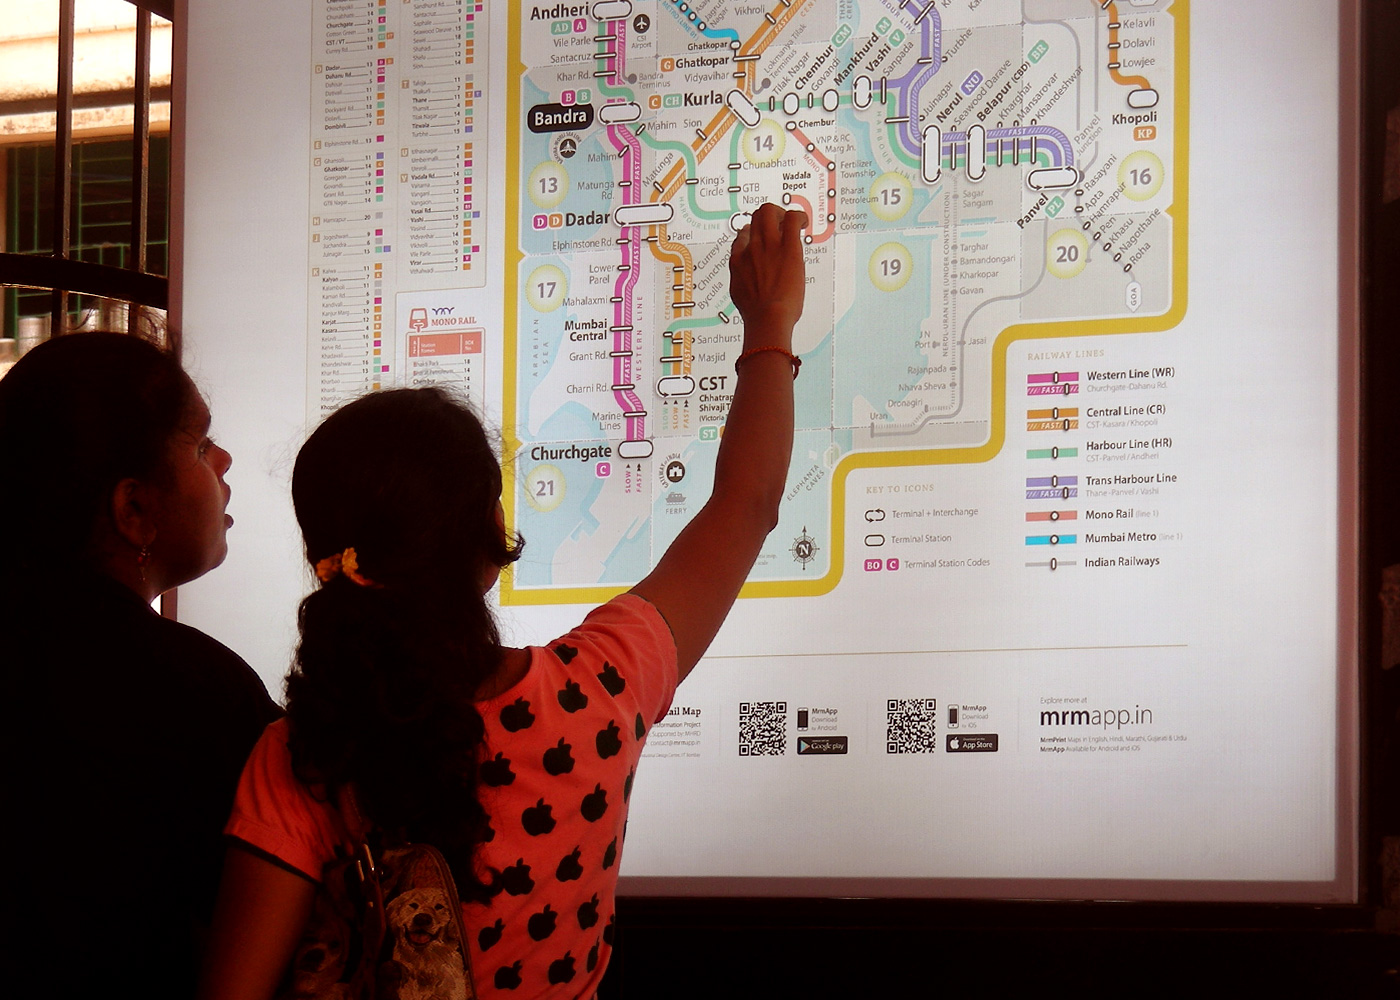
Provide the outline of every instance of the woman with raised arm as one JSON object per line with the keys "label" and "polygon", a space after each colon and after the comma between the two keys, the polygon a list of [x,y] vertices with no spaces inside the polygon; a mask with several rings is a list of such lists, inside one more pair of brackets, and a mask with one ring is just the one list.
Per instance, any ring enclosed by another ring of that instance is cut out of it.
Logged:
{"label": "woman with raised arm", "polygon": [[277,711],[258,676],[232,651],[206,635],[156,614],[150,603],[160,594],[216,567],[226,555],[229,454],[209,439],[210,410],[176,359],[147,342],[121,334],[84,332],[55,338],[31,350],[0,381],[0,495],[5,498],[9,526],[0,553],[0,584],[7,610],[0,647],[7,711],[0,797],[4,810],[6,988],[11,996],[105,996],[121,987],[140,997],[191,997],[196,987],[200,943],[209,925],[223,857],[222,830],[246,756]]}
{"label": "woman with raised arm", "polygon": [[246,767],[228,829],[232,839],[202,996],[210,1000],[272,997],[291,967],[291,989],[306,995],[342,973],[325,946],[297,949],[322,871],[349,839],[373,827],[387,840],[431,843],[448,859],[459,891],[473,981],[479,997],[594,996],[611,952],[618,865],[633,779],[646,731],[667,711],[676,685],[700,659],[725,617],[777,517],[793,435],[793,381],[800,363],[790,350],[804,292],[801,215],[765,204],[736,238],[730,256],[732,298],[745,319],[745,343],[711,497],[646,578],[546,647],[502,648],[486,598],[502,567],[519,557],[521,542],[504,531],[500,499],[503,478],[491,444],[471,410],[440,389],[395,390],[366,396],[331,415],[303,446],[293,473],[293,497],[309,560],[322,584],[300,606],[301,641],[287,685],[288,718],[269,727]]}

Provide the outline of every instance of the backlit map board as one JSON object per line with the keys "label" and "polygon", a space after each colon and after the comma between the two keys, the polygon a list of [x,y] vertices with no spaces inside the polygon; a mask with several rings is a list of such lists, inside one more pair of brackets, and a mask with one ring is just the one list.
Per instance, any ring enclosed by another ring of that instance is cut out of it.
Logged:
{"label": "backlit map board", "polygon": [[[717,642],[651,732],[633,800],[623,885],[636,892],[940,895],[1340,901],[1355,897],[1354,511],[1355,245],[1349,222],[1355,30],[1343,5],[1183,0],[640,0],[510,4],[470,0],[320,0],[288,8],[267,1],[248,13],[282,28],[277,46],[211,3],[191,3],[183,318],[192,358],[234,453],[235,533],[229,565],[182,594],[182,613],[247,654],[278,691],[304,578],[285,495],[289,458],[311,424],[348,397],[377,387],[437,383],[458,387],[500,428],[507,518],[529,543],[498,591],[503,628],[511,642],[545,642],[642,577],[709,494],[744,331],[726,289],[729,241],[766,200],[806,211],[807,306],[798,327],[797,436],[780,519]],[[216,248],[255,243],[265,251],[230,270]],[[258,52],[261,76],[239,69],[242,52]],[[239,324],[250,302],[274,324]]]}

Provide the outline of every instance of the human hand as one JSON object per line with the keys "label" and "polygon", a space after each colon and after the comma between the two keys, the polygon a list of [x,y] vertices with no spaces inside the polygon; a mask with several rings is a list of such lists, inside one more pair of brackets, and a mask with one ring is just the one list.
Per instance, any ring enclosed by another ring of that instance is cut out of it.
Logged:
{"label": "human hand", "polygon": [[729,259],[731,297],[746,322],[746,347],[750,336],[763,341],[764,345],[790,347],[793,328],[802,311],[805,292],[805,270],[800,231],[810,223],[804,212],[786,210],[767,202],[752,213],[751,220],[734,238]]}

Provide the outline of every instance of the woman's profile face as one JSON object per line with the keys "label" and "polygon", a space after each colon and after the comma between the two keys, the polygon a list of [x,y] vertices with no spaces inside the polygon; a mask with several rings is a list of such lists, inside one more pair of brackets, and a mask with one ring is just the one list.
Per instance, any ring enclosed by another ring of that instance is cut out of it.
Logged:
{"label": "woman's profile face", "polygon": [[181,420],[166,445],[166,475],[156,491],[156,536],[150,547],[149,572],[156,574],[151,580],[163,591],[190,581],[219,565],[227,554],[226,532],[234,520],[225,512],[232,491],[222,478],[231,466],[231,455],[209,438],[210,414],[205,403],[191,386],[190,399]]}

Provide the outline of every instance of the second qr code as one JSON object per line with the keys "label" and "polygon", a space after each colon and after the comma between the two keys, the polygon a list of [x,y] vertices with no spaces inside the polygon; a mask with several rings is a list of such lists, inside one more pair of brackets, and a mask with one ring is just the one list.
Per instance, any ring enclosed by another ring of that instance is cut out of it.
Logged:
{"label": "second qr code", "polygon": [[887,703],[886,749],[888,754],[933,753],[936,748],[936,700],[931,698],[889,699]]}

